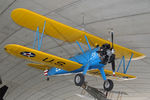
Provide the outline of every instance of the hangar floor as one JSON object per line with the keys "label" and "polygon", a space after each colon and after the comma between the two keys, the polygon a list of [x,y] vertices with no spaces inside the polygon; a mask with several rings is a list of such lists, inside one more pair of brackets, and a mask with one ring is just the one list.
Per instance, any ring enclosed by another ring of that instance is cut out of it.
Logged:
{"label": "hangar floor", "polygon": [[[129,95],[122,95],[122,100],[148,100],[150,97],[150,66],[149,68],[150,60],[150,27],[150,1],[148,0],[84,0],[0,0],[0,74],[3,80],[3,84],[6,84],[9,88],[7,93],[4,98],[6,100],[77,100],[81,100],[85,99],[75,95],[81,92],[81,90],[79,87],[75,87],[73,81],[74,75],[67,76],[51,77],[51,80],[48,82],[46,81],[42,71],[32,68],[31,68],[26,65],[27,61],[9,55],[4,51],[3,47],[7,44],[14,43],[26,46],[31,48],[34,40],[35,33],[27,29],[21,27],[15,24],[12,20],[10,16],[12,10],[16,8],[25,8],[46,16],[53,19],[73,27],[80,29],[82,29],[82,16],[85,15],[85,29],[92,34],[99,36],[105,39],[109,39],[108,29],[113,27],[115,34],[115,43],[137,51],[144,53],[147,57],[141,60],[137,61],[133,61],[127,73],[138,76],[136,80],[119,82],[115,81],[115,85],[114,90],[119,91],[125,92]],[[66,58],[80,52],[80,51],[76,44],[62,43],[62,42],[50,37],[44,36],[42,48],[42,51]],[[103,81],[99,78],[87,76],[87,79],[90,85],[100,88],[102,88]],[[111,98],[115,100],[118,95],[113,93]],[[84,46],[85,51],[88,48]]]}

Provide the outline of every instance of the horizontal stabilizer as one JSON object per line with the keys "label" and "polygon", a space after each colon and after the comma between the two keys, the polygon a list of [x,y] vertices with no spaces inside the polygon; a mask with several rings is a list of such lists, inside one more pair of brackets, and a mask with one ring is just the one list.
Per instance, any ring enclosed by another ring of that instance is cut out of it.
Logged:
{"label": "horizontal stabilizer", "polygon": [[42,64],[29,63],[27,65],[31,67],[33,67],[44,71],[44,70],[52,68],[50,66]]}
{"label": "horizontal stabilizer", "polygon": [[[109,70],[105,70],[107,69],[103,70],[105,71],[106,76],[108,79],[121,80],[129,80],[136,79],[136,76],[126,74],[117,72],[116,71],[115,76],[113,76],[113,72]],[[91,70],[87,72],[89,75],[96,76],[101,76],[101,74],[99,70],[97,69],[93,69],[95,70]]]}

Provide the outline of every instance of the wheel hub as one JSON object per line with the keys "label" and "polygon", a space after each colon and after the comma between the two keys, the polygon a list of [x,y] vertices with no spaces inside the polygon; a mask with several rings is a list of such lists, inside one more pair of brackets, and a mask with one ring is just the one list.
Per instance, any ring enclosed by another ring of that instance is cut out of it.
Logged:
{"label": "wheel hub", "polygon": [[105,82],[105,87],[108,88],[110,87],[110,85],[108,81]]}
{"label": "wheel hub", "polygon": [[80,76],[77,76],[76,78],[76,82],[79,83],[80,83],[80,79],[81,81]]}

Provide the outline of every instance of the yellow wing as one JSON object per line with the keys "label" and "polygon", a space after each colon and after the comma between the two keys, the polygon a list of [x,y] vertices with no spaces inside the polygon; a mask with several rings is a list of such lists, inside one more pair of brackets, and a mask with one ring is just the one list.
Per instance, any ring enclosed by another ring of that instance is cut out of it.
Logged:
{"label": "yellow wing", "polygon": [[[82,43],[86,44],[85,35],[86,35],[88,39],[91,46],[95,47],[97,45],[101,46],[102,44],[106,43],[110,43],[110,41],[105,40],[101,38],[88,33],[71,27],[63,24],[61,23],[46,17],[31,11],[21,8],[19,8],[12,11],[11,16],[15,23],[19,24],[21,26],[25,27],[34,31],[36,31],[36,30],[39,25],[39,30],[41,34],[44,25],[44,21],[46,21],[45,31],[44,34],[48,35],[55,38],[68,42],[75,42],[76,40]],[[134,54],[132,60],[135,60],[140,59],[145,57],[145,55],[141,53],[135,51],[121,46],[116,44],[114,44],[115,54],[116,54],[116,58],[122,58],[122,56],[125,56],[126,59],[129,59],[132,53]]]}
{"label": "yellow wing", "polygon": [[48,65],[53,66],[57,68],[64,69],[62,70],[72,71],[77,69],[81,67],[82,65],[76,62],[71,61],[60,57],[56,56],[46,53],[44,53],[44,52],[29,48],[19,45],[13,44],[9,44],[5,46],[5,48],[6,52],[7,52],[15,56],[26,59],[33,61],[34,61]]}
{"label": "yellow wing", "polygon": [[44,64],[39,64],[31,63],[26,64],[31,67],[33,67],[44,71],[44,70],[52,68],[52,67],[49,66]]}
{"label": "yellow wing", "polygon": [[[105,70],[107,69],[104,70],[107,78],[109,79],[122,80],[127,80],[136,79],[136,76],[126,74],[117,72],[116,71],[115,76],[113,76],[113,72],[109,70]],[[101,76],[101,74],[99,70],[97,69],[93,69],[95,70],[90,70],[87,72],[89,75],[96,76]]]}

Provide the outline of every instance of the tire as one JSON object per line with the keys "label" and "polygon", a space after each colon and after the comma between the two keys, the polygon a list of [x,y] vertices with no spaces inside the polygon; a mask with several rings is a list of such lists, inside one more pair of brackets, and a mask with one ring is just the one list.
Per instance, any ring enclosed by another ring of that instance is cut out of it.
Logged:
{"label": "tire", "polygon": [[77,74],[74,79],[74,82],[76,86],[82,86],[84,82],[85,79],[83,74]]}
{"label": "tire", "polygon": [[111,91],[113,89],[114,85],[112,80],[108,79],[106,81],[105,79],[103,86],[105,91]]}
{"label": "tire", "polygon": [[46,80],[49,81],[49,77],[47,77]]}

